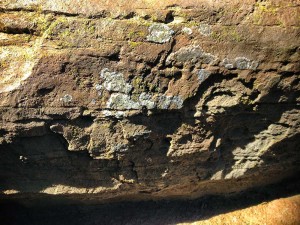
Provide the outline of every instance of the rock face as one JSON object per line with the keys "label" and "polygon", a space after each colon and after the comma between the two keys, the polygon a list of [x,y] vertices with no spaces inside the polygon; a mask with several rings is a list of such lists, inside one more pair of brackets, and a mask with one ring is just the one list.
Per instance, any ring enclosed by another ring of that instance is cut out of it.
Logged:
{"label": "rock face", "polygon": [[224,194],[274,182],[299,173],[300,118],[299,114],[300,90],[300,40],[299,3],[293,0],[243,1],[213,1],[209,0],[177,1],[134,0],[122,1],[86,0],[82,1],[40,0],[1,0],[0,7],[0,189],[2,196],[9,197],[55,195],[69,196],[82,199],[147,198],[195,197],[207,194]]}

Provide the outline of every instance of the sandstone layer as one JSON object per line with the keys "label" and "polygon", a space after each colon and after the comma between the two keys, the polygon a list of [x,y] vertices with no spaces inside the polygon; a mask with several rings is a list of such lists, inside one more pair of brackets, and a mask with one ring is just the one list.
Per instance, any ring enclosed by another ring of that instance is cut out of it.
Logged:
{"label": "sandstone layer", "polygon": [[186,197],[196,197],[208,194],[225,194],[275,182],[299,174],[300,113],[300,60],[300,2],[295,0],[239,1],[224,1],[202,0],[187,1],[121,0],[110,1],[98,0],[71,1],[49,0],[1,0],[0,5],[0,190],[3,196],[11,198],[29,196],[59,195],[83,199],[132,199]]}
{"label": "sandstone layer", "polygon": [[265,202],[259,205],[219,215],[206,220],[189,223],[180,223],[180,225],[189,225],[187,224],[196,225],[219,225],[248,224],[258,225],[265,224],[288,225],[295,225],[299,224],[300,198],[299,194],[291,197],[278,199],[270,202]]}

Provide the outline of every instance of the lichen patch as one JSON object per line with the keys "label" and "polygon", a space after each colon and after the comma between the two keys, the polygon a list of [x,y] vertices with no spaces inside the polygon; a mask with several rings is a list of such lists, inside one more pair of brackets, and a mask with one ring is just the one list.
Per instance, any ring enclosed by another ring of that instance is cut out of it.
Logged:
{"label": "lichen patch", "polygon": [[169,41],[172,37],[174,33],[174,31],[168,26],[164,24],[155,23],[149,27],[149,34],[147,37],[147,41],[159,43],[164,43]]}

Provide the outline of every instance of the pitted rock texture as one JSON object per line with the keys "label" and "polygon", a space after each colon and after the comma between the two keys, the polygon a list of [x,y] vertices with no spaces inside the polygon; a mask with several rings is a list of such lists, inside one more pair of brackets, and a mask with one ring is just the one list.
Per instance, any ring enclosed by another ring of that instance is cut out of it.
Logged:
{"label": "pitted rock texture", "polygon": [[299,173],[300,107],[299,18],[300,4],[294,0],[242,1],[125,1],[86,1],[4,0],[0,4],[0,190],[5,197],[55,195],[69,195],[75,198],[90,199],[196,197],[207,194],[223,194],[271,183]]}

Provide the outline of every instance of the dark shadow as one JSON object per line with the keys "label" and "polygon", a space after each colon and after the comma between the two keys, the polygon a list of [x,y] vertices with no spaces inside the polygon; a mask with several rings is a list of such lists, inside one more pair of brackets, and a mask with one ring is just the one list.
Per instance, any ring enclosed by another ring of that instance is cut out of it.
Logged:
{"label": "dark shadow", "polygon": [[97,204],[86,201],[85,202],[67,199],[61,196],[53,196],[41,195],[40,198],[31,200],[24,199],[16,201],[10,200],[0,200],[0,217],[1,223],[8,225],[47,225],[64,224],[107,225],[126,225],[145,225],[149,224],[167,225],[187,222],[191,222],[208,219],[213,216],[245,208],[265,202],[280,198],[287,197],[300,193],[300,184],[299,179],[289,179],[275,185],[270,185],[246,191],[238,194],[225,196],[209,196],[192,200],[170,200],[150,201],[128,202],[114,202],[102,204]]}

